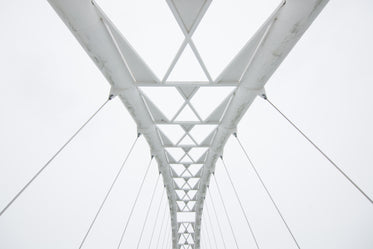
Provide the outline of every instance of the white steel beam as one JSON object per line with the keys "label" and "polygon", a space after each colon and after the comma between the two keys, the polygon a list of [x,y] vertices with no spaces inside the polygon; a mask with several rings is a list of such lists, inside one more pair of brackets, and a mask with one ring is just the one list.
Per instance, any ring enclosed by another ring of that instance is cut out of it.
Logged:
{"label": "white steel beam", "polygon": [[[118,95],[135,121],[139,132],[143,134],[150,146],[152,155],[154,155],[158,163],[159,170],[162,174],[168,197],[170,208],[173,239],[173,245],[177,245],[177,240],[176,236],[178,227],[176,218],[177,208],[176,202],[177,198],[174,188],[173,181],[160,139],[157,134],[155,125],[149,114],[138,89],[134,83],[133,75],[129,69],[128,60],[123,57],[123,50],[121,52],[118,44],[122,43],[126,44],[130,47],[125,39],[121,37],[119,32],[93,1],[78,0],[48,0],[49,2],[77,39],[104,75],[111,85],[113,94]],[[133,50],[132,52],[133,59],[141,60]],[[156,78],[148,78],[143,80],[157,82]],[[117,33],[115,40],[110,33]],[[146,67],[141,69],[147,70]]]}
{"label": "white steel beam", "polygon": [[[196,214],[196,249],[200,248],[200,231],[203,205],[211,175],[215,170],[215,165],[217,160],[223,153],[224,146],[230,135],[236,131],[237,125],[242,117],[256,97],[264,92],[264,85],[268,80],[300,38],[328,2],[328,0],[287,0],[282,3],[256,33],[233,60],[218,78],[224,81],[231,81],[240,80],[239,86],[218,128],[204,167],[205,169],[201,178],[200,187],[197,194]],[[243,68],[242,72],[237,72],[239,68]]]}
{"label": "white steel beam", "polygon": [[[159,170],[162,174],[169,201],[172,230],[172,249],[187,248],[200,249],[201,220],[204,201],[212,172],[214,172],[217,159],[222,155],[225,144],[230,135],[235,132],[238,123],[258,94],[263,94],[265,84],[329,0],[284,0],[214,82],[211,77],[191,38],[212,0],[196,0],[192,1],[176,0],[166,0],[185,36],[185,39],[161,82],[151,71],[123,37],[94,1],[82,0],[48,0],[53,7],[110,83],[112,94],[119,96],[137,124],[138,131],[144,135],[158,163]],[[166,82],[168,77],[187,44],[191,45],[192,50],[208,79],[206,82]],[[204,121],[199,115],[190,100],[200,87],[221,87],[234,85],[235,89]],[[184,104],[170,120],[152,103],[139,87],[175,87],[184,98]],[[157,124],[180,125],[185,131],[184,135],[173,144],[158,128]],[[189,131],[196,125],[208,125],[213,123],[217,126],[202,143],[198,144]],[[198,121],[177,121],[177,115],[181,113],[184,106],[189,106],[197,117]],[[183,163],[183,158],[189,157],[189,150],[193,148],[204,148],[208,146],[208,150],[200,159],[192,158],[190,163]],[[181,158],[173,159],[165,149],[178,148],[184,150],[185,154]],[[189,170],[190,164],[199,163],[204,165],[193,177]],[[179,175],[170,167],[171,163],[180,163],[185,169]],[[178,221],[178,214],[188,216],[195,215],[195,221]],[[188,135],[195,145],[188,146],[179,144]],[[196,191],[192,198],[184,189]],[[181,186],[176,186],[176,178],[182,181]],[[193,201],[193,207],[186,207],[188,201]],[[188,181],[197,178],[197,185]],[[180,208],[177,203],[184,202],[185,206]],[[180,238],[185,240],[182,245],[178,242]],[[182,177],[185,172],[190,176]],[[190,92],[184,96],[183,92]]]}

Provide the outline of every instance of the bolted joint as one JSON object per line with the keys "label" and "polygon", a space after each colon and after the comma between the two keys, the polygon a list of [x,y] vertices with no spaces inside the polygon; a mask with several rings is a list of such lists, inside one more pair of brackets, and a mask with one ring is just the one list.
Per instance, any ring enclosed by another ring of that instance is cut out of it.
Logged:
{"label": "bolted joint", "polygon": [[142,134],[139,132],[137,134],[137,138],[139,138]]}
{"label": "bolted joint", "polygon": [[114,94],[110,94],[108,98],[108,100],[112,100],[115,96]]}
{"label": "bolted joint", "polygon": [[268,99],[266,94],[264,93],[260,95],[264,100],[267,100]]}

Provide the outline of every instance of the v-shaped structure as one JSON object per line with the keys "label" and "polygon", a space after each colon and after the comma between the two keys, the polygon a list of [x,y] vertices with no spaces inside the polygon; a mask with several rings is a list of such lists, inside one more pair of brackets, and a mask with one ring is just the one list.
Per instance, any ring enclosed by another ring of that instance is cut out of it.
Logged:
{"label": "v-shaped structure", "polygon": [[[183,42],[163,79],[159,80],[94,1],[82,0],[48,0],[107,79],[111,86],[111,93],[118,96],[131,114],[137,125],[139,133],[144,135],[157,161],[167,192],[171,216],[173,249],[200,249],[201,219],[206,191],[217,160],[222,155],[225,143],[230,135],[235,132],[238,123],[255,98],[264,92],[264,85],[326,4],[328,0],[292,0],[282,1],[272,14],[258,30],[216,80],[212,79],[192,39],[193,34],[208,8],[212,0],[166,0],[185,37]],[[182,65],[184,49],[190,58],[198,62],[196,70],[200,70],[202,79],[180,80],[173,76],[173,70]],[[178,95],[180,106],[172,106],[174,112],[166,114],[161,105],[150,94],[149,87]],[[198,105],[201,101],[201,92],[212,92],[206,102],[215,104],[209,109],[199,110]]]}

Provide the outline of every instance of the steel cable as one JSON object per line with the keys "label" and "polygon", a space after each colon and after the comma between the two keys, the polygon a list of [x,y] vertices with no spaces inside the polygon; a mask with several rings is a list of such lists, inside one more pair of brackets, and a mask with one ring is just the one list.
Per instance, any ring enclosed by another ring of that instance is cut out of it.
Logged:
{"label": "steel cable", "polygon": [[299,249],[300,249],[300,247],[296,239],[289,226],[285,220],[278,206],[274,200],[268,189],[264,183],[264,182],[260,176],[256,168],[252,162],[241,142],[237,136],[237,134],[235,134],[235,136],[240,146],[253,169],[256,175],[260,181],[262,185],[270,199],[277,211],[282,220],[296,245]]}
{"label": "steel cable", "polygon": [[208,211],[207,204],[206,207],[204,210],[205,210],[207,214],[207,218],[206,217],[205,215],[205,220],[207,220],[208,217],[208,223],[209,223],[212,235],[216,249],[218,249],[218,245],[215,234],[211,220],[211,218]]}
{"label": "steel cable", "polygon": [[206,235],[207,239],[206,242],[205,240],[206,244],[208,244],[210,249],[214,249],[212,247],[211,241],[209,235],[206,230],[205,226],[202,226],[202,230],[203,230],[205,235]]}
{"label": "steel cable", "polygon": [[151,158],[147,167],[146,172],[143,178],[139,189],[137,193],[136,198],[132,206],[129,217],[128,218],[123,231],[121,235],[121,237],[119,243],[117,247],[117,249],[119,249],[121,245],[126,231],[129,223],[133,214],[134,209],[136,205],[140,194],[145,181],[147,175],[149,171],[151,164],[153,160],[154,156],[151,156]]}
{"label": "steel cable", "polygon": [[243,213],[248,226],[251,234],[253,238],[257,248],[259,249],[260,248],[253,230],[242,204],[235,186],[234,185],[232,179],[224,161],[222,156],[220,157],[224,167],[226,173],[228,177],[234,191],[236,197],[239,203],[242,213]]}
{"label": "steel cable", "polygon": [[140,133],[139,133],[136,138],[132,145],[123,162],[112,183],[103,200],[94,218],[90,224],[90,225],[83,239],[80,244],[79,249],[82,248],[92,228],[102,209],[105,204],[107,199],[111,192],[121,173],[124,168],[125,165],[127,160],[132,152],[137,142],[139,137],[140,137]]}
{"label": "steel cable", "polygon": [[230,229],[232,233],[237,249],[239,249],[238,243],[234,232],[233,227],[231,223],[230,216],[229,218],[228,212],[225,205],[224,200],[222,196],[222,194],[220,190],[220,188],[215,176],[215,173],[213,173],[213,177],[216,184],[221,201],[223,205],[224,211],[229,223]]}
{"label": "steel cable", "polygon": [[169,233],[168,234],[168,230],[170,223],[166,221],[166,225],[163,238],[161,244],[161,249],[164,249],[164,246],[165,240]]}
{"label": "steel cable", "polygon": [[[169,244],[170,234],[172,234],[172,231],[168,231],[167,230],[167,235],[165,243],[166,243],[164,248],[164,244],[162,244],[162,249],[167,249]],[[170,229],[172,230],[172,228]]]}
{"label": "steel cable", "polygon": [[166,217],[167,206],[167,202],[165,208],[165,209],[162,219],[161,227],[159,233],[156,246],[156,249],[158,249],[160,239],[162,232],[165,219],[167,216]]}
{"label": "steel cable", "polygon": [[93,114],[66,142],[47,162],[27,183],[12,199],[0,212],[0,216],[2,216],[5,212],[18,198],[29,186],[49,165],[60,153],[78,134],[104,107],[114,96],[110,95],[108,99],[99,107],[97,111],[93,113]]}
{"label": "steel cable", "polygon": [[[163,198],[165,191],[164,189],[162,192],[162,196],[161,196],[159,204],[156,215],[156,219],[153,226],[152,231],[151,237],[149,242],[148,249],[150,249],[150,248],[153,238],[156,226],[158,221],[159,215],[160,210]],[[167,203],[166,204],[167,206]]]}
{"label": "steel cable", "polygon": [[160,174],[158,174],[158,175],[155,186],[153,190],[151,200],[148,207],[145,218],[140,235],[137,245],[136,249],[137,248],[138,249],[140,245],[142,238],[145,226],[149,215],[150,211],[154,198],[155,194],[158,184],[160,178]]}
{"label": "steel cable", "polygon": [[167,241],[165,249],[168,249],[170,244],[170,234],[173,232],[171,230],[171,233],[169,233],[167,240]]}
{"label": "steel cable", "polygon": [[[213,208],[213,209],[217,223],[218,224],[219,232],[223,242],[224,249],[226,249],[226,244],[224,239],[223,234],[220,223],[218,217],[216,209],[212,198],[211,193],[208,187],[209,195],[210,193],[210,198],[209,198],[212,204]],[[206,204],[207,206],[207,201]]]}
{"label": "steel cable", "polygon": [[373,204],[373,200],[353,181],[335,162],[330,159],[330,157],[325,154],[315,143],[298,128],[286,115],[279,110],[279,108],[272,103],[264,93],[262,96],[264,100],[266,100],[274,109],[292,125],[304,138],[330,162],[352,185],[372,204]]}

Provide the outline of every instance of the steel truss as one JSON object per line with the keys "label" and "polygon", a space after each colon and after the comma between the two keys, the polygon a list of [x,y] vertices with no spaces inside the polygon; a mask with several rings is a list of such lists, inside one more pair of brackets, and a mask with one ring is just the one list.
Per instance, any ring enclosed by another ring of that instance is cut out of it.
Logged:
{"label": "steel truss", "polygon": [[[174,0],[166,0],[184,35],[184,40],[162,80],[158,79],[155,75],[130,45],[115,26],[94,1],[58,0],[48,0],[53,7],[107,79],[111,86],[111,94],[119,97],[137,124],[138,132],[144,135],[157,161],[167,192],[171,217],[173,249],[199,249],[200,245],[202,212],[207,189],[217,160],[223,153],[224,146],[229,136],[235,132],[238,123],[256,97],[264,93],[264,85],[329,0],[284,0],[225,69],[216,80],[212,79],[192,39],[192,35],[209,7],[211,0],[196,0],[192,1]],[[207,82],[171,82],[167,80],[174,67],[187,45],[191,48],[207,78]],[[200,116],[190,101],[201,87],[221,87],[230,86],[235,88],[224,101],[205,119]],[[173,87],[183,96],[184,103],[177,113],[169,120],[141,89],[147,87]],[[185,133],[177,142],[172,142],[167,135],[160,129],[158,125],[179,125]],[[196,125],[216,125],[202,142],[197,142],[191,132]],[[198,119],[191,121],[178,121],[177,117],[187,105]],[[175,159],[169,152],[169,148],[182,148],[184,155]],[[192,157],[191,152],[197,148],[204,151],[198,158]],[[187,138],[192,142],[183,145],[183,138]],[[186,215],[193,218],[182,218]],[[174,167],[182,167],[180,171]]]}

